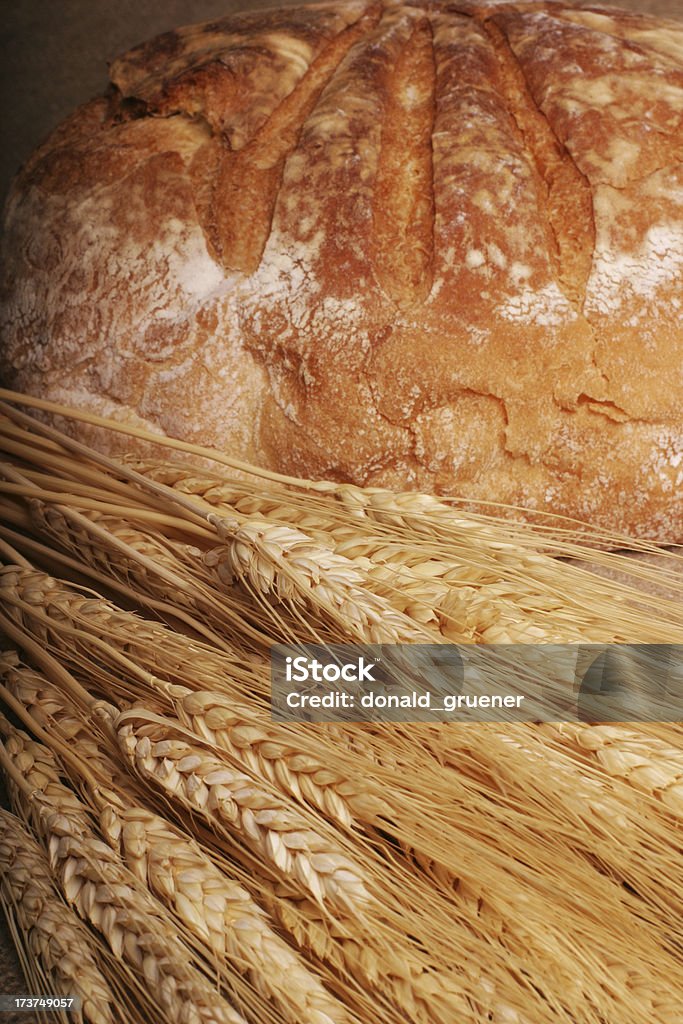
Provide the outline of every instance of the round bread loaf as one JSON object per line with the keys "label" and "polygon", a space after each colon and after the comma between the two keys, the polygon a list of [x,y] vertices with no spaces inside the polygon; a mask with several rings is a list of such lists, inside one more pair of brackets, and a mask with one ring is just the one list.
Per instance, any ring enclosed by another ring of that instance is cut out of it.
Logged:
{"label": "round bread loaf", "polygon": [[362,3],[352,1],[244,14],[168,33],[124,55],[112,64],[110,94],[79,109],[30,160],[15,184],[5,218],[3,378],[14,387],[139,423],[292,474],[452,494],[562,513],[608,528],[667,541],[683,541],[683,26],[600,7],[578,8],[559,2]]}

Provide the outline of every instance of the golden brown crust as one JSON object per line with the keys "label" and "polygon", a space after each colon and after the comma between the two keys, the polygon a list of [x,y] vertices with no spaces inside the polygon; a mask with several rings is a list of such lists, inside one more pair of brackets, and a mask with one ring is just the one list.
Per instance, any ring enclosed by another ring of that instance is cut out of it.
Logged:
{"label": "golden brown crust", "polygon": [[615,529],[669,541],[683,541],[683,27],[599,6],[579,10],[560,2],[462,2],[449,3],[339,3],[241,15],[167,34],[113,63],[114,98],[83,107],[34,155],[18,181],[7,208],[5,243],[5,377],[18,387],[151,424],[170,434],[225,448],[284,471],[399,487],[418,487],[567,514]]}

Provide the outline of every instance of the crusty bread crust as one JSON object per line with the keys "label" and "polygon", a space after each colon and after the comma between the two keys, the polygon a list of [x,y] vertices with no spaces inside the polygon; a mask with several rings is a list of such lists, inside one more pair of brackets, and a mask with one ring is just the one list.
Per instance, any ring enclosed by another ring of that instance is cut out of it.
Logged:
{"label": "crusty bread crust", "polygon": [[111,67],[112,94],[77,111],[33,157],[17,180],[5,214],[3,378],[15,387],[149,425],[175,436],[223,448],[283,472],[401,488],[418,488],[563,513],[604,527],[669,542],[683,541],[683,26],[600,7],[576,9],[561,2],[364,4],[354,1],[239,15],[166,34],[120,57]]}

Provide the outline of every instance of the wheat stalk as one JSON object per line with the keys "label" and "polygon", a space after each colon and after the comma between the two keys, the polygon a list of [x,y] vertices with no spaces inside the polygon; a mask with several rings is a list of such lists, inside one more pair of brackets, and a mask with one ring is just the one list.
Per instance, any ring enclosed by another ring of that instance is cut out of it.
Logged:
{"label": "wheat stalk", "polygon": [[[122,844],[126,861],[139,877],[145,877],[153,890],[175,910],[183,924],[201,939],[207,939],[213,926],[219,929],[215,945],[221,951],[227,941],[234,954],[238,946],[243,959],[248,952],[239,935],[229,943],[230,931],[219,925],[217,914],[220,893],[233,901],[232,914],[245,912],[244,891],[225,881],[198,848],[157,816],[141,808],[131,808],[101,784],[96,806],[101,809],[100,822],[104,833],[113,844]],[[380,978],[382,988],[389,984],[393,999],[406,1000],[415,1007],[418,1020],[450,1020],[453,1007],[462,997],[458,988],[444,975],[438,981],[418,966],[408,968],[403,961],[386,962],[385,956]],[[295,961],[269,939],[267,949],[284,963],[291,975],[286,993],[279,988],[277,967],[269,966],[267,978],[260,978],[260,985],[282,1005],[296,1011],[293,1020],[311,1020],[321,1024],[327,1019],[335,1021],[345,1019],[338,1007],[334,1016],[328,1016],[334,1005],[320,984],[312,984],[303,968],[294,971]],[[65,713],[62,696],[36,673],[25,668],[6,673],[13,691],[25,701],[36,721],[66,737],[79,740],[84,732],[83,723]],[[325,958],[347,969],[352,965],[355,971],[365,959],[376,964],[373,973],[377,974],[377,953],[367,957],[359,955],[362,945],[346,936],[340,953]],[[207,915],[199,915],[202,890],[210,906]],[[104,777],[114,777],[115,769],[104,761],[101,771]],[[263,927],[259,927],[259,942],[268,938]],[[298,979],[301,991],[290,991]],[[393,1021],[393,1010],[383,1015]],[[247,927],[251,941],[255,941],[253,932]]]}
{"label": "wheat stalk", "polygon": [[570,723],[546,723],[540,728],[565,748],[573,749],[588,762],[598,764],[607,776],[621,780],[639,792],[660,802],[676,817],[683,818],[683,750],[680,745],[665,741],[636,728],[623,725],[587,725]]}
{"label": "wheat stalk", "polygon": [[[31,566],[11,563],[0,567],[0,589],[8,614],[43,642],[54,646],[62,658],[86,645],[89,658],[97,646],[100,659],[108,659],[113,667],[125,667],[135,675],[135,662],[173,678],[183,665],[188,668],[187,679],[191,681],[200,676],[216,685],[224,678],[231,679],[253,692],[264,689],[259,676],[265,677],[265,669],[260,659],[239,655],[233,647],[222,644],[218,650],[192,640],[158,623],[143,618],[137,613],[125,612],[91,591],[68,585]],[[140,669],[138,673],[147,682],[150,673]],[[131,652],[131,658],[125,657],[125,652]]]}
{"label": "wheat stalk", "polygon": [[322,547],[301,531],[256,517],[244,521],[232,520],[211,513],[206,517],[214,526],[223,544],[205,554],[205,563],[215,569],[220,580],[229,586],[238,579],[246,582],[259,593],[273,596],[278,601],[294,603],[302,601],[329,615],[347,636],[366,643],[405,643],[426,642],[426,634],[375,594],[365,588],[363,575],[351,561]]}
{"label": "wheat stalk", "polygon": [[[234,718],[230,713],[230,701],[226,699],[215,699],[211,693],[201,693],[195,694],[185,694],[190,702],[188,710],[193,716],[197,714],[199,721],[204,711],[216,708],[218,716],[230,721]],[[609,813],[610,806],[615,804],[613,800],[605,805],[605,809],[601,810],[601,805],[604,801],[604,797],[599,801],[599,795],[590,787],[588,793],[584,795],[586,806],[593,809],[604,817],[605,813]],[[404,772],[411,771],[415,772],[416,768],[415,759],[405,761]],[[614,828],[614,819],[608,817],[606,820],[608,829]],[[212,727],[221,724],[210,717],[209,721]],[[199,703],[198,709],[191,706],[191,701],[197,699]],[[217,738],[215,733],[209,734],[205,733],[213,741]],[[543,764],[544,752],[540,750],[539,755]],[[572,780],[572,795],[575,789],[575,784]],[[438,789],[439,783],[435,778],[434,784]],[[617,808],[618,812],[623,813],[624,808]],[[36,592],[36,596],[41,595],[39,588]],[[502,735],[508,734],[504,730],[500,730]],[[418,772],[422,778],[422,771],[418,768]]]}
{"label": "wheat stalk", "polygon": [[229,837],[233,832],[285,875],[294,877],[318,902],[329,902],[346,913],[369,903],[370,897],[363,874],[345,854],[312,829],[310,823],[282,799],[259,784],[254,777],[228,767],[225,763],[198,743],[187,739],[180,723],[147,713],[144,709],[133,709],[120,715],[118,729],[121,750],[129,764],[147,781],[152,782],[192,812],[198,812]]}
{"label": "wheat stalk", "polygon": [[[426,541],[442,551],[445,544],[452,559],[485,575],[470,582],[481,585],[482,601],[489,595],[491,608],[499,607],[499,598],[508,598],[501,607],[503,614],[517,607],[517,621],[529,618],[521,612],[530,598],[554,598],[553,610],[561,613],[553,632],[574,641],[578,627],[585,642],[671,642],[673,629],[681,627],[680,605],[669,599],[660,602],[675,619],[662,631],[653,621],[651,632],[639,614],[638,603],[652,600],[647,593],[623,582],[619,584],[580,567],[558,562],[557,556],[593,563],[592,568],[620,571],[627,580],[647,579],[652,583],[664,583],[680,594],[681,582],[681,558],[673,554],[666,556],[666,564],[654,572],[618,554],[598,551],[598,547],[621,547],[665,555],[653,545],[625,537],[604,535],[583,525],[551,516],[539,516],[546,526],[502,522],[497,519],[467,512],[431,495],[412,493],[396,494],[384,490],[338,485],[334,498],[360,523],[368,519],[389,530],[395,544],[397,536],[410,545]],[[528,624],[543,628],[549,607],[540,607],[543,617],[534,616]],[[365,549],[358,547],[357,552],[374,560],[372,542]],[[534,642],[533,632],[522,636],[518,642]],[[620,606],[619,622],[614,621],[614,602]],[[499,642],[494,632],[485,642]]]}
{"label": "wheat stalk", "polygon": [[[353,974],[358,973],[391,994],[391,1000],[405,1006],[421,1021],[452,1021],[454,1012],[462,1012],[468,1005],[463,986],[479,993],[469,1005],[497,1006],[500,1019],[522,1022],[514,1006],[514,995],[510,1001],[474,964],[468,977],[467,963],[457,965],[466,975],[456,981],[443,972],[428,972],[408,950],[401,956],[390,957],[367,946],[368,940],[345,933],[343,939],[321,946],[321,933],[311,934],[300,922],[299,939],[309,943]],[[135,730],[125,723],[129,717],[159,720],[134,710],[121,716],[120,736],[130,761],[135,760],[144,778],[161,785],[165,792],[190,810],[199,811],[208,826],[227,836],[224,807],[228,806],[227,823],[234,822],[238,816],[232,787],[248,781],[221,767],[221,763],[187,742],[168,739],[168,729],[155,730],[149,726]],[[302,880],[293,859],[281,860],[276,865],[287,882],[287,889],[308,889],[322,906],[320,881],[312,887],[308,865],[319,871],[321,864],[309,855],[306,859],[306,874],[302,888],[296,884]],[[356,923],[363,926],[363,917],[358,915],[359,909],[366,913],[374,909],[379,923],[382,919],[382,909],[369,900],[365,889],[361,906],[355,910]],[[332,861],[327,854],[323,866],[325,872],[340,865],[337,854]],[[487,981],[490,986],[486,998],[481,992]],[[348,913],[349,901],[346,897],[342,909]],[[276,821],[268,814],[267,825],[272,826]],[[285,829],[289,826],[285,819],[278,827]],[[297,847],[302,843],[300,836],[295,836]],[[330,903],[338,907],[339,900],[330,899]],[[357,873],[353,879],[355,891],[357,884]],[[245,835],[238,822],[237,831]],[[337,921],[344,922],[345,914]]]}
{"label": "wheat stalk", "polygon": [[349,1024],[351,1018],[342,1005],[329,994],[321,982],[273,930],[266,917],[241,885],[225,877],[195,842],[149,809],[131,803],[130,788],[115,791],[118,767],[91,738],[85,721],[59,690],[34,671],[14,665],[4,673],[7,686],[41,728],[75,745],[80,759],[87,755],[88,774],[94,773],[100,783],[88,789],[87,798],[96,814],[103,836],[119,852],[130,871],[173,911],[182,926],[208,949],[220,971],[227,960],[239,973],[246,972],[256,990],[279,1006],[293,1024]]}
{"label": "wheat stalk", "polygon": [[[199,500],[209,508],[220,512],[224,519],[237,516],[265,520],[272,524],[296,529],[306,534],[309,540],[342,558],[351,559],[362,572],[364,586],[377,596],[388,599],[393,608],[422,625],[439,622],[431,607],[448,592],[448,588],[435,582],[427,591],[426,574],[434,578],[433,563],[418,571],[405,570],[405,555],[414,553],[407,545],[391,544],[387,537],[364,533],[358,520],[345,521],[334,504],[281,487],[255,494],[253,485],[242,482],[221,480],[219,475],[201,476],[189,468],[133,459],[130,463],[139,472],[153,480]],[[454,574],[453,562],[444,562],[442,572]],[[461,566],[460,578],[471,578],[467,567]]]}
{"label": "wheat stalk", "polygon": [[[395,728],[386,742],[394,762],[384,768],[381,744],[375,735],[377,784],[391,786],[395,821],[384,826],[427,871],[459,915],[474,907],[477,915],[466,914],[473,929],[495,930],[495,922],[505,922],[507,937],[501,936],[511,964],[521,949],[526,951],[524,971],[547,996],[570,1007],[575,1017],[603,978],[623,1020],[643,1020],[643,1000],[664,999],[671,1005],[683,1005],[676,979],[676,953],[666,934],[675,927],[681,895],[677,893],[676,834],[666,822],[653,818],[643,805],[582,772],[567,758],[557,758],[533,728],[480,726],[475,729],[438,727]],[[613,973],[616,980],[630,964],[632,989],[622,989],[605,968],[620,963]],[[590,908],[597,908],[611,921],[614,930],[604,930]],[[578,971],[571,952],[577,942],[586,951]],[[629,934],[634,916],[640,920],[636,935]],[[622,882],[641,895],[631,899]],[[583,903],[577,904],[571,893],[582,891]],[[473,841],[478,831],[486,838],[483,845]],[[669,948],[669,959],[663,957],[661,943]],[[604,874],[594,868],[604,864]]]}
{"label": "wheat stalk", "polygon": [[132,970],[141,974],[164,1019],[181,1024],[246,1024],[243,1017],[234,1010],[191,963],[190,953],[169,929],[159,906],[123,865],[115,853],[97,838],[83,804],[61,781],[52,754],[44,747],[3,721],[6,743],[0,754],[10,778],[13,799],[45,842],[51,867],[66,899],[90,925],[102,934],[115,957],[124,959]]}
{"label": "wheat stalk", "polygon": [[[0,808],[0,897],[14,935],[20,936],[29,975],[43,972],[50,983],[39,991],[80,998],[82,1007],[70,1014],[68,1019],[93,1024],[110,1024],[121,1019],[115,1008],[117,999],[99,968],[90,947],[90,937],[73,913],[56,893],[45,853],[17,818]],[[37,960],[39,967],[31,966]]]}
{"label": "wheat stalk", "polygon": [[[228,522],[238,513],[282,527],[295,527],[315,537],[315,544],[351,561],[362,575],[364,587],[420,626],[427,626],[453,641],[506,642],[610,642],[632,638],[637,624],[641,640],[670,638],[652,625],[649,633],[633,604],[645,594],[558,561],[543,551],[553,537],[552,531],[510,525],[455,509],[452,505],[428,495],[403,494],[339,485],[335,500],[281,486],[266,493],[256,493],[253,484],[222,483],[218,475],[205,480],[180,469],[147,463],[139,466],[142,473],[216,508]],[[644,570],[617,555],[603,556],[591,549],[591,557],[599,565],[619,567],[634,579]],[[560,535],[551,541],[557,554],[586,558],[586,551]],[[621,623],[614,623],[614,601],[622,605]],[[669,583],[675,585],[676,575],[668,574]]]}
{"label": "wheat stalk", "polygon": [[[25,670],[9,673],[8,683],[16,694],[30,707],[31,713],[38,722],[74,740],[80,740],[79,732],[84,735],[81,727],[65,718],[58,694],[35,673]],[[429,976],[414,971],[408,975],[413,1000],[420,1004],[425,1001],[425,996],[420,994],[425,985],[430,986]],[[115,809],[110,806],[105,810],[113,822],[117,837],[130,819],[129,814],[117,805]],[[354,964],[363,959],[358,950],[358,943],[346,935],[342,942],[342,963],[350,958]],[[401,991],[409,981],[394,968],[388,968],[386,963],[384,969],[388,974],[393,990]],[[155,822],[145,814],[146,827],[149,834],[154,834]],[[169,871],[171,851],[167,847],[165,855]],[[114,776],[114,770],[110,766],[104,774]],[[376,954],[368,955],[371,963],[375,961]],[[167,832],[169,827],[164,824],[161,832]],[[490,928],[490,921],[487,915],[486,927]],[[134,814],[133,822],[139,818]],[[140,835],[137,842],[143,842]],[[52,721],[48,713],[52,711]],[[193,923],[190,917],[189,926]],[[314,937],[312,941],[320,941]],[[445,984],[442,978],[441,985]]]}
{"label": "wheat stalk", "polygon": [[292,489],[274,485],[257,490],[253,482],[225,478],[218,474],[199,473],[196,467],[130,458],[124,463],[147,478],[199,501],[209,511],[220,511],[225,518],[261,518],[300,529],[317,542],[330,549],[336,547],[334,529],[343,527],[333,505],[327,502],[313,500],[311,495],[298,494]]}
{"label": "wheat stalk", "polygon": [[[228,750],[232,745],[229,736],[226,743],[220,736],[220,729],[216,733],[215,726],[224,726],[235,719],[230,713],[230,700],[217,700],[208,693],[200,694],[182,694],[176,704],[176,709],[181,709],[187,697],[187,721],[213,743],[217,742]],[[616,808],[616,803],[613,797],[607,800],[590,788],[586,795],[586,806],[593,809],[592,813],[597,814],[602,817],[608,830],[613,829],[623,819],[623,807],[610,812],[610,808]],[[626,844],[626,849],[637,843],[638,836],[642,835],[642,826],[634,819],[633,827],[629,826],[630,844]],[[241,732],[238,724],[238,736],[241,742],[254,736],[247,728]],[[202,722],[203,711],[210,710],[210,727],[206,729],[206,722]],[[412,761],[407,761],[405,771],[414,773],[415,769]],[[544,750],[538,750],[541,763],[546,755]],[[613,816],[615,812],[618,816],[616,822]],[[255,771],[259,771],[260,766],[256,765]],[[505,731],[501,729],[501,734],[505,736]],[[164,648],[169,645],[163,643]]]}
{"label": "wheat stalk", "polygon": [[[273,489],[267,493],[254,493],[253,486],[235,481],[225,482],[218,475],[201,477],[189,468],[131,459],[129,464],[150,479],[199,500],[210,509],[218,510],[225,521],[249,519],[296,530],[305,535],[308,554],[307,563],[319,564],[316,558],[321,547],[327,550],[326,558],[345,570],[345,577],[366,588],[377,597],[387,599],[392,608],[422,626],[432,622],[438,627],[438,616],[431,610],[434,603],[448,594],[448,588],[437,583],[427,584],[425,575],[435,576],[431,563],[422,570],[400,572],[401,556],[408,551],[407,546],[389,545],[386,537],[367,536],[360,531],[358,521],[344,522],[333,503],[324,503],[283,488]],[[221,559],[226,564],[222,571],[224,579],[243,578],[244,563],[231,570],[231,565],[236,560],[232,548],[230,557]],[[277,579],[288,599],[296,599],[291,581],[279,575]],[[462,565],[459,578],[470,579],[472,572]],[[442,563],[444,573],[454,574],[453,563]],[[354,576],[347,574],[351,567],[341,559],[347,559],[356,563]],[[267,593],[270,587],[260,580],[260,589]],[[217,553],[209,558],[210,563],[221,556]],[[243,561],[248,567],[250,560],[248,555]],[[385,563],[390,558],[392,565],[390,569]]]}
{"label": "wheat stalk", "polygon": [[174,913],[180,922],[207,947],[220,963],[226,959],[247,974],[257,991],[274,1002],[293,1024],[348,1024],[352,1017],[339,1001],[333,998],[320,981],[270,926],[264,913],[238,883],[226,879],[194,842],[183,836],[159,817],[143,808],[110,807],[101,814],[100,822],[107,839],[113,843],[118,840],[125,863]]}
{"label": "wheat stalk", "polygon": [[156,597],[185,607],[193,611],[197,610],[196,596],[169,564],[168,547],[157,537],[150,537],[121,519],[92,512],[85,514],[61,505],[55,506],[37,498],[29,502],[32,517],[43,533],[60,543],[66,550],[111,573],[113,569],[120,580],[128,584],[132,580],[141,591],[150,592]]}
{"label": "wheat stalk", "polygon": [[100,573],[104,579],[112,578],[128,589],[130,595],[142,603],[171,614],[220,649],[231,650],[231,644],[224,639],[239,634],[251,644],[254,650],[267,651],[272,640],[265,632],[247,621],[238,601],[228,605],[217,591],[212,592],[201,577],[201,551],[182,545],[174,551],[173,543],[159,534],[111,515],[78,512],[62,505],[55,506],[33,498],[29,503],[33,522],[39,527],[41,534],[51,537],[66,552],[77,557]]}
{"label": "wheat stalk", "polygon": [[[314,744],[303,728],[272,726],[243,701],[243,689],[267,691],[269,680],[266,665],[247,671],[241,662],[220,658],[217,673],[214,656],[207,672],[199,645],[161,625],[147,622],[101,599],[78,593],[43,573],[16,565],[0,569],[0,595],[6,610],[20,626],[56,652],[64,662],[79,666],[91,676],[99,661],[114,671],[106,674],[101,687],[111,699],[118,691],[117,677],[124,672],[127,679],[121,698],[129,693],[136,673],[140,681],[138,696],[160,698],[186,726],[250,770],[268,780],[290,796],[319,808],[326,816],[347,827],[355,820],[371,822],[390,809],[370,782],[333,768],[319,757],[320,744],[329,745],[323,737]],[[212,689],[193,691],[180,680],[200,686],[200,679],[213,684]]]}
{"label": "wheat stalk", "polygon": [[426,1024],[450,1024],[454,1021],[499,1021],[509,1024],[545,1024],[558,1019],[549,1008],[540,1003],[532,1018],[524,1015],[519,992],[513,992],[508,971],[498,973],[493,970],[497,957],[489,948],[483,955],[487,958],[480,961],[473,951],[474,943],[460,957],[451,948],[451,961],[462,973],[458,984],[445,972],[427,970],[412,957],[404,956],[389,944],[383,949],[331,924],[318,905],[306,900],[293,900],[290,895],[266,893],[268,910],[293,937],[300,947],[308,949],[320,960],[329,962],[337,972],[358,980],[366,993],[378,989],[386,996],[379,1019],[394,1022],[408,1020]]}
{"label": "wheat stalk", "polygon": [[[444,501],[423,495],[402,495],[341,485],[322,485],[313,492],[306,482],[282,480],[277,490],[288,490],[287,500],[270,508],[274,516],[282,515],[282,505],[303,504],[305,496],[323,522],[329,505],[339,505],[355,523],[369,519],[393,530],[394,536],[423,546],[425,556],[420,567],[414,562],[411,568],[411,595],[402,594],[401,579],[393,585],[386,571],[386,544],[380,540],[379,594],[372,573],[360,573],[360,585],[370,597],[370,619],[377,601],[401,618],[404,630],[430,635],[422,624],[429,622],[432,638],[436,633],[436,616],[428,614],[429,601],[434,599],[434,554],[447,543],[450,561],[497,572],[498,584],[480,584],[481,594],[464,593],[465,604],[475,608],[474,638],[492,640],[546,640],[560,637],[606,642],[624,639],[650,641],[671,640],[671,619],[664,629],[660,617],[643,618],[643,591],[614,584],[575,566],[562,565],[539,550],[551,540],[557,554],[586,555],[571,539],[554,539],[562,530],[542,530],[494,523],[488,518],[459,511]],[[270,591],[288,593],[292,586],[311,611],[331,617],[337,630],[345,628],[326,600],[319,604],[320,593],[312,594],[310,572],[293,573],[280,557],[285,552],[277,535],[269,546],[262,515],[222,516],[204,511],[205,502],[195,496],[192,500],[134,470],[119,470],[130,475],[132,487],[148,487],[172,509],[177,502],[181,518],[195,529],[199,520],[223,533],[229,550],[208,555],[222,565],[226,580],[236,572],[249,583],[254,594]],[[447,593],[438,604],[439,635],[446,630],[451,638],[461,638],[458,619],[463,601]],[[309,570],[306,559],[344,557],[304,534],[289,540]],[[40,430],[58,438],[66,448],[90,451],[47,427]],[[680,610],[670,601],[663,604],[668,615],[674,614],[678,631],[681,626]],[[503,623],[499,630],[487,613],[487,606],[501,610]],[[354,598],[336,593],[337,604],[349,601],[349,613],[358,612]],[[360,557],[350,564],[337,563],[332,569],[360,571]],[[114,462],[90,452],[90,458],[113,468]],[[463,583],[450,573],[449,588],[458,591]],[[600,563],[624,567],[626,561],[617,557]],[[616,628],[613,611],[615,601],[620,602],[619,624]],[[266,518],[273,531],[290,530]],[[419,581],[426,571],[432,576],[428,585]],[[334,528],[347,535],[349,523]],[[643,576],[643,567],[630,574]],[[270,608],[272,622],[280,624]],[[372,554],[371,542],[364,558]],[[241,528],[247,533],[235,538]]]}
{"label": "wheat stalk", "polygon": [[[683,906],[677,874],[678,839],[657,800],[648,800],[617,777],[607,775],[598,765],[578,764],[571,756],[566,737],[558,742],[548,742],[557,729],[566,730],[567,726],[542,726],[542,732],[525,726],[510,725],[496,733],[487,728],[478,744],[468,740],[461,752],[455,744],[445,744],[435,732],[429,741],[446,767],[460,777],[465,770],[473,771],[478,782],[485,765],[492,778],[500,778],[506,806],[523,807],[527,827],[578,853],[591,865],[597,863],[639,895],[673,928]],[[543,783],[544,773],[552,772],[552,788]]]}
{"label": "wheat stalk", "polygon": [[[379,596],[363,588],[363,574],[347,559],[330,551],[299,530],[272,524],[260,517],[235,519],[208,513],[204,519],[215,529],[224,544],[205,553],[204,564],[215,570],[220,581],[231,586],[239,578],[257,593],[275,596],[277,600],[290,605],[302,602],[332,621],[342,635],[370,642],[415,642],[425,638],[423,631]],[[8,470],[19,481],[16,486],[4,489],[25,495],[34,522],[73,552],[79,550],[95,565],[102,565],[102,547],[116,550],[119,577],[128,583],[131,579],[145,592],[152,591],[154,597],[168,601],[174,592],[182,592],[187,609],[194,611],[215,612],[214,604],[201,586],[180,588],[177,573],[168,567],[169,545],[148,536],[141,544],[139,523],[135,528],[97,510],[101,503],[81,499],[82,512],[55,502],[60,496],[46,492],[39,498],[20,475]],[[201,554],[185,547],[182,555]],[[196,558],[191,558],[191,567],[197,575]]]}
{"label": "wheat stalk", "polygon": [[[589,559],[557,523],[541,530],[492,523],[438,499],[263,476],[269,483],[230,480],[236,461],[216,455],[229,467],[192,480],[186,471],[148,466],[149,486],[104,457],[96,457],[45,429],[50,440],[29,441],[15,429],[9,441],[17,458],[32,462],[25,481],[11,480],[3,506],[18,528],[26,529],[19,502],[47,496],[52,506],[62,506],[70,488],[57,474],[75,479],[71,551],[77,556],[78,526],[100,550],[99,572],[105,581],[121,559],[133,596],[145,594],[149,608],[163,594],[166,616],[179,607],[169,580],[180,580],[199,603],[188,609],[187,625],[204,617],[223,645],[232,626],[237,656],[248,647],[248,631],[267,622],[264,633],[349,636],[344,601],[394,612],[411,637],[488,640],[672,640],[681,635],[681,609],[549,558],[546,551]],[[345,730],[330,726],[313,765],[329,756],[331,775],[339,768],[328,743],[338,739],[342,758],[357,750],[391,794],[391,815],[371,840],[392,874],[406,854],[420,866],[410,883],[421,910],[411,917],[411,929],[440,962],[457,931],[442,927],[452,906],[473,929],[473,967],[483,959],[479,937],[488,935],[490,955],[503,948],[507,969],[515,969],[520,1021],[670,1021],[680,1013],[680,1002],[664,981],[672,961],[655,953],[675,951],[677,896],[671,805],[677,798],[678,776],[659,770],[677,741],[673,728],[658,735],[658,750],[629,738],[601,733],[599,752],[584,751],[585,734],[483,727],[469,743],[463,730],[425,731]],[[175,713],[179,726],[200,734],[203,754],[244,763],[244,776],[261,775],[279,789],[306,793],[291,760],[276,743],[272,768],[263,754],[272,742],[240,704],[239,687],[247,688],[247,673],[223,685],[220,660],[199,647],[201,681],[193,678],[182,645],[159,652],[162,680],[153,681],[154,661],[128,633],[124,649],[88,640],[69,653],[74,636],[68,615],[59,634],[23,606],[18,613],[33,637],[43,630],[83,682],[90,650],[98,661],[92,689],[115,683],[120,704],[130,697]],[[504,984],[484,1002],[473,996],[501,974],[470,975],[469,1002],[426,996],[442,976],[377,962],[382,947],[340,925],[355,918],[330,912],[331,903],[292,901],[302,891],[277,871],[283,888],[273,899],[300,934],[344,976],[355,975],[386,993],[394,1021],[397,1001],[414,1020],[514,1019],[516,999],[504,1000]],[[224,531],[216,563],[240,579],[229,595],[238,611],[229,624],[220,613],[226,586],[197,554],[214,545],[219,521]],[[310,565],[329,555],[336,566],[355,573],[352,592],[336,585],[333,596],[320,592]],[[577,908],[555,885],[559,873],[589,904]],[[340,791],[338,780],[304,796],[310,804]],[[618,556],[594,556],[599,569],[626,567]],[[613,957],[600,914],[614,913]],[[281,528],[296,536],[291,545],[267,546]],[[257,701],[264,698],[262,667],[251,673]],[[371,618],[351,625],[353,638],[366,637]],[[655,573],[632,567],[629,578],[655,582]],[[625,936],[635,921],[632,967]],[[290,554],[302,557],[304,571],[291,572]],[[163,638],[145,625],[146,639],[161,646]],[[199,545],[193,552],[182,539],[191,535]],[[160,579],[156,563],[173,574]],[[394,888],[407,876],[396,870]],[[107,628],[99,611],[91,620]],[[672,582],[667,568],[656,578]],[[82,468],[98,463],[96,476]],[[649,785],[654,799],[639,795]],[[433,911],[433,929],[424,927]]]}
{"label": "wheat stalk", "polygon": [[[189,693],[175,702],[176,715],[198,735],[288,794],[317,807],[335,822],[349,827],[355,820],[373,823],[380,814],[391,815],[390,806],[368,779],[364,784],[356,777],[322,760],[319,753],[314,756],[310,739],[300,730],[277,730],[249,717],[231,698],[211,690]],[[318,751],[330,746],[322,735],[317,745]]]}
{"label": "wheat stalk", "polygon": [[[534,554],[525,555],[511,543],[501,543],[501,531],[456,514],[450,506],[424,495],[391,495],[386,492],[367,492],[345,487],[340,491],[347,504],[352,494],[365,498],[372,511],[392,509],[399,519],[388,517],[388,523],[406,530],[416,517],[425,536],[411,537],[411,544],[395,540],[390,533],[376,535],[370,515],[344,520],[332,504],[309,498],[308,506],[289,491],[257,496],[243,485],[221,484],[219,478],[202,478],[177,468],[136,462],[137,470],[221,510],[224,522],[237,513],[248,516],[259,519],[284,529],[294,527],[308,534],[309,550],[314,533],[316,555],[322,543],[329,549],[327,560],[346,559],[356,565],[357,581],[377,597],[387,600],[395,610],[422,626],[429,626],[452,641],[517,642],[545,642],[602,639],[605,631],[595,632],[585,626],[577,628],[559,596],[539,594],[533,586],[522,587],[520,579],[508,584],[503,578],[510,554],[515,553],[514,569],[542,569],[546,563]],[[460,533],[460,548],[449,558],[438,557],[431,531],[424,531],[424,515],[428,511]],[[238,560],[232,552],[225,572],[229,580],[240,573],[232,564]],[[242,571],[248,571],[249,559],[245,553],[243,559]],[[550,628],[544,624],[552,610],[554,623]],[[260,588],[267,590],[270,580],[263,580]],[[362,505],[353,501],[354,511]],[[362,528],[367,522],[370,532]]]}

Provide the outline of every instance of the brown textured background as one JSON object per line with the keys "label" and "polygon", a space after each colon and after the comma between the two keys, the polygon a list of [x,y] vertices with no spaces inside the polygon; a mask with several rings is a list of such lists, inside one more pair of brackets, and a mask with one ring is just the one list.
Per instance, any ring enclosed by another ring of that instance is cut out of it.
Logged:
{"label": "brown textured background", "polygon": [[[179,25],[202,21],[238,10],[279,6],[270,0],[90,0],[18,0],[4,5],[0,27],[0,97],[3,111],[0,126],[0,204],[4,199],[12,177],[33,148],[77,105],[103,91],[107,82],[107,61],[134,44]],[[0,920],[0,993],[24,993],[26,989],[4,922]],[[621,7],[683,20],[683,0],[621,0]],[[13,1014],[2,1017],[9,1024],[28,1024],[38,1019],[32,1014]]]}

